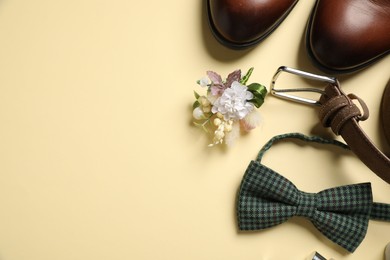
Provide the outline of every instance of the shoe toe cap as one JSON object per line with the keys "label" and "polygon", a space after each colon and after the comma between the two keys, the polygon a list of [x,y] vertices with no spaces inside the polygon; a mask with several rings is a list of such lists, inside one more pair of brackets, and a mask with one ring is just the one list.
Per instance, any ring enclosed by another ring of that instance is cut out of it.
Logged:
{"label": "shoe toe cap", "polygon": [[383,8],[369,1],[363,0],[353,0],[337,1],[332,0],[328,1],[319,1],[313,12],[311,20],[308,29],[308,48],[316,62],[326,68],[333,70],[348,70],[361,67],[387,54],[390,49],[390,1],[388,8]]}
{"label": "shoe toe cap", "polygon": [[283,1],[267,0],[260,1],[256,0],[208,0],[209,20],[212,28],[214,32],[219,38],[231,43],[242,44],[255,42],[269,34],[269,32],[276,28],[279,23],[285,18],[298,0],[287,0]]}

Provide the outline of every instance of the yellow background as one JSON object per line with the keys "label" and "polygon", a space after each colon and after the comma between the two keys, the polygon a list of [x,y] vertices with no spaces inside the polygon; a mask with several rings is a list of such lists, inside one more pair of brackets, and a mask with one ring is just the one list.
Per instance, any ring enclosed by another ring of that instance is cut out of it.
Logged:
{"label": "yellow background", "polygon": [[[204,92],[195,82],[205,75],[206,70],[214,70],[225,76],[234,69],[256,67],[250,81],[268,85],[275,70],[283,65],[318,73],[307,57],[304,45],[305,24],[315,1],[300,1],[289,16],[273,34],[258,46],[247,51],[233,51],[222,46],[213,38],[207,25],[203,1],[191,0],[155,1],[93,0],[0,0],[0,260],[106,260],[183,259],[187,260],[246,259],[304,259],[316,250],[328,258],[345,259],[383,259],[384,246],[390,241],[390,224],[372,221],[365,239],[355,253],[349,254],[322,236],[307,219],[295,218],[269,230],[244,234],[237,231],[234,211],[236,192],[246,167],[264,143],[274,135],[289,132],[333,136],[318,126],[314,108],[288,102],[269,96],[260,111],[264,119],[263,125],[244,136],[231,148],[207,148],[210,138],[192,124],[193,90]],[[288,142],[274,147],[265,156],[264,163],[290,179],[302,190],[313,192],[334,186],[368,181],[372,182],[375,201],[390,203],[390,186],[378,178],[351,154],[321,146],[299,145]],[[389,151],[385,144],[379,122],[379,106],[383,90],[389,79],[390,56],[366,69],[340,79],[343,89],[364,98],[371,110],[370,120],[360,123],[370,137],[383,149]],[[286,86],[310,86],[309,82],[293,78],[284,82]]]}

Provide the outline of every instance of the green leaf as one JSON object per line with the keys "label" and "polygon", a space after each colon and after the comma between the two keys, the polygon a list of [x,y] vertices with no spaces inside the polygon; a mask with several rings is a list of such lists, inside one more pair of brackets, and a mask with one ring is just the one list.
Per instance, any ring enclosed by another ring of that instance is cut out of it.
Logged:
{"label": "green leaf", "polygon": [[258,83],[253,83],[247,86],[248,90],[249,91],[253,93],[255,95],[260,95],[264,98],[268,92],[265,86]]}
{"label": "green leaf", "polygon": [[249,79],[254,69],[252,66],[248,71],[242,78],[240,81],[241,84],[245,85]]}
{"label": "green leaf", "polygon": [[264,99],[260,98],[254,98],[250,100],[247,101],[252,103],[258,108],[264,103]]}
{"label": "green leaf", "polygon": [[196,91],[194,91],[194,95],[197,100],[200,96]]}
{"label": "green leaf", "polygon": [[264,103],[264,100],[268,91],[267,91],[266,87],[258,83],[253,83],[248,86],[248,91],[249,91],[253,94],[254,98],[248,101],[252,103],[258,108]]}
{"label": "green leaf", "polygon": [[197,101],[196,100],[193,104],[193,109],[194,109],[200,106],[200,103]]}

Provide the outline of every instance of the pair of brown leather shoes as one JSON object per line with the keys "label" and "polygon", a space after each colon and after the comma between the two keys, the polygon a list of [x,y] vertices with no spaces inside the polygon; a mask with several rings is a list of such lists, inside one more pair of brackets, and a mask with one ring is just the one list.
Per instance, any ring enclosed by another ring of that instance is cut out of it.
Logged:
{"label": "pair of brown leather shoes", "polygon": [[[306,38],[306,43],[308,54],[319,68],[327,72],[336,73],[347,73],[361,69],[378,60],[390,52],[390,0],[317,0],[316,4],[307,23]],[[210,26],[215,37],[223,44],[231,48],[238,49],[250,47],[260,42],[277,28],[295,6],[298,0],[206,0]]]}

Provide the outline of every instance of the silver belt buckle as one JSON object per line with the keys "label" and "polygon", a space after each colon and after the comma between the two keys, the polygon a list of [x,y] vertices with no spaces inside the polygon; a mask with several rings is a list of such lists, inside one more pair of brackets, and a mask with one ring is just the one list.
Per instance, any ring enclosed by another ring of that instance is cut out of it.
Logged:
{"label": "silver belt buckle", "polygon": [[324,90],[319,89],[315,88],[292,88],[288,89],[282,88],[276,88],[275,85],[278,78],[281,73],[284,72],[296,75],[308,79],[328,83],[336,85],[339,87],[339,82],[335,77],[331,77],[314,74],[307,72],[291,68],[285,66],[281,66],[277,70],[272,79],[270,90],[271,94],[277,97],[288,100],[305,104],[312,105],[320,105],[318,100],[311,99],[290,94],[296,92],[312,92],[321,94],[325,94]]}

